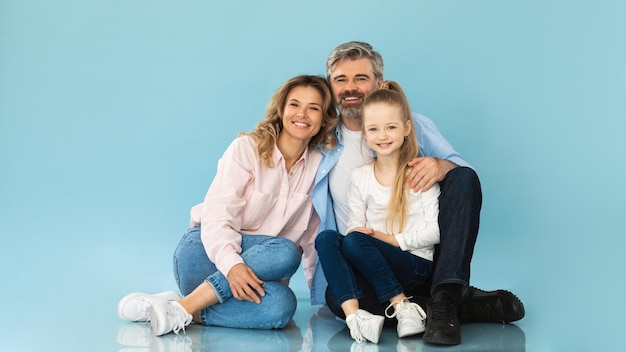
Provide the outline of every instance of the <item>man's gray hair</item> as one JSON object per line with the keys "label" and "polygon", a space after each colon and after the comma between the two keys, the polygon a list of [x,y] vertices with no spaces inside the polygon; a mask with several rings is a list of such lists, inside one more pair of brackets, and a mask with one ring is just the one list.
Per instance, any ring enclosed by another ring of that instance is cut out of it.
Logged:
{"label": "man's gray hair", "polygon": [[351,41],[337,46],[329,55],[326,64],[326,70],[327,78],[329,81],[334,65],[338,62],[345,59],[354,60],[365,58],[371,59],[374,75],[379,79],[383,79],[383,70],[384,68],[382,56],[378,52],[374,51],[371,45],[365,42]]}

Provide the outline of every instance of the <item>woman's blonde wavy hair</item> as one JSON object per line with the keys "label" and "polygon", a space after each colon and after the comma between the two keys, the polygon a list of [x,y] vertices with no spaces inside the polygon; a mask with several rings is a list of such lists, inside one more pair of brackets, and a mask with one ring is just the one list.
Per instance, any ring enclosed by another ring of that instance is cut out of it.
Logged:
{"label": "woman's blonde wavy hair", "polygon": [[266,110],[265,119],[259,122],[255,129],[249,133],[240,133],[240,135],[249,135],[255,140],[260,159],[266,166],[271,168],[275,166],[272,161],[272,155],[279,135],[283,127],[282,118],[288,95],[295,87],[311,87],[317,89],[323,100],[323,104],[322,108],[323,116],[322,125],[319,132],[310,140],[309,147],[324,149],[329,149],[335,147],[337,143],[335,132],[338,121],[338,116],[333,101],[331,91],[326,80],[320,76],[308,75],[300,75],[289,80],[281,86],[270,100]]}
{"label": "woman's blonde wavy hair", "polygon": [[411,111],[406,97],[402,89],[398,83],[393,81],[386,81],[381,84],[381,88],[371,93],[364,101],[363,108],[376,104],[385,104],[399,108],[402,114],[402,121],[409,124],[411,131],[402,144],[399,155],[398,166],[387,211],[386,226],[391,233],[396,233],[400,232],[404,229],[408,212],[408,187],[406,184],[406,176],[409,170],[408,163],[418,155],[418,143],[415,129],[412,122]]}

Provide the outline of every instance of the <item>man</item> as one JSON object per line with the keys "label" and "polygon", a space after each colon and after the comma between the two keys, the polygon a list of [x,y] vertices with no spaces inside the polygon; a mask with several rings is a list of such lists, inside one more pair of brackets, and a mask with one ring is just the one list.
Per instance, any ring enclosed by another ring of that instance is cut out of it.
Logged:
{"label": "man", "polygon": [[[427,324],[423,339],[433,344],[454,345],[460,343],[460,321],[486,321],[509,322],[521,319],[524,315],[523,305],[512,293],[502,290],[487,292],[469,286],[470,264],[478,232],[482,195],[478,176],[465,160],[452,147],[440,133],[432,121],[421,115],[413,113],[419,145],[419,155],[410,164],[412,170],[408,176],[408,182],[415,191],[426,190],[438,182],[441,186],[439,223],[440,229],[440,244],[436,255],[434,272],[430,292],[414,292],[415,300],[422,304],[419,297],[430,296],[426,304]],[[337,132],[339,145],[325,154],[317,174],[313,194],[313,204],[320,218],[320,231],[334,229],[345,234],[349,215],[348,192],[352,170],[371,160],[371,154],[362,136],[362,105],[364,98],[377,89],[383,81],[383,61],[381,55],[372,49],[371,45],[361,42],[348,42],[337,47],[329,55],[326,66],[327,76],[340,117]],[[326,302],[336,315],[343,316],[330,291],[326,292],[327,284],[319,264],[312,287],[312,304],[318,304]],[[378,302],[372,288],[362,276],[359,281],[364,293],[360,301],[361,308],[382,316],[386,305]]]}

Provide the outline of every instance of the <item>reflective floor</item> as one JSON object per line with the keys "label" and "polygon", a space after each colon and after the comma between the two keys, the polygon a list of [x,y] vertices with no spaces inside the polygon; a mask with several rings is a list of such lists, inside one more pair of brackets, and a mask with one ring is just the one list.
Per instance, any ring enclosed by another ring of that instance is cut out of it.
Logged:
{"label": "reflective floor", "polygon": [[284,330],[246,330],[192,325],[188,327],[185,334],[170,334],[159,337],[152,336],[149,324],[120,322],[115,339],[120,345],[119,352],[144,351],[295,351],[361,351],[365,352],[386,351],[433,351],[437,350],[456,351],[525,351],[525,336],[523,330],[513,324],[504,325],[496,324],[467,324],[463,326],[462,334],[463,344],[452,347],[442,347],[425,344],[419,336],[408,338],[398,339],[394,328],[385,328],[378,344],[366,343],[357,343],[352,340],[344,323],[336,318],[325,306],[313,308],[304,299],[294,319]]}

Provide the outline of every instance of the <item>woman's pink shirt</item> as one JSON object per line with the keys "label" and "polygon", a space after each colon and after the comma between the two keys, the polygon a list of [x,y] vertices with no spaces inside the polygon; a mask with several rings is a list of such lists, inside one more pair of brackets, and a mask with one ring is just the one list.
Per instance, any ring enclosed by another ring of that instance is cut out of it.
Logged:
{"label": "woman's pink shirt", "polygon": [[319,219],[312,206],[311,193],[315,176],[322,156],[319,151],[308,148],[288,173],[285,167],[285,160],[276,146],[272,158],[275,167],[269,168],[261,163],[254,140],[249,136],[243,136],[234,140],[227,149],[218,163],[216,175],[205,197],[204,202],[191,208],[191,226],[201,224],[201,238],[209,258],[225,276],[235,264],[243,263],[241,256],[241,235],[252,234],[285,237],[303,248],[303,269],[309,288],[312,280],[316,257],[314,242],[319,227]]}

